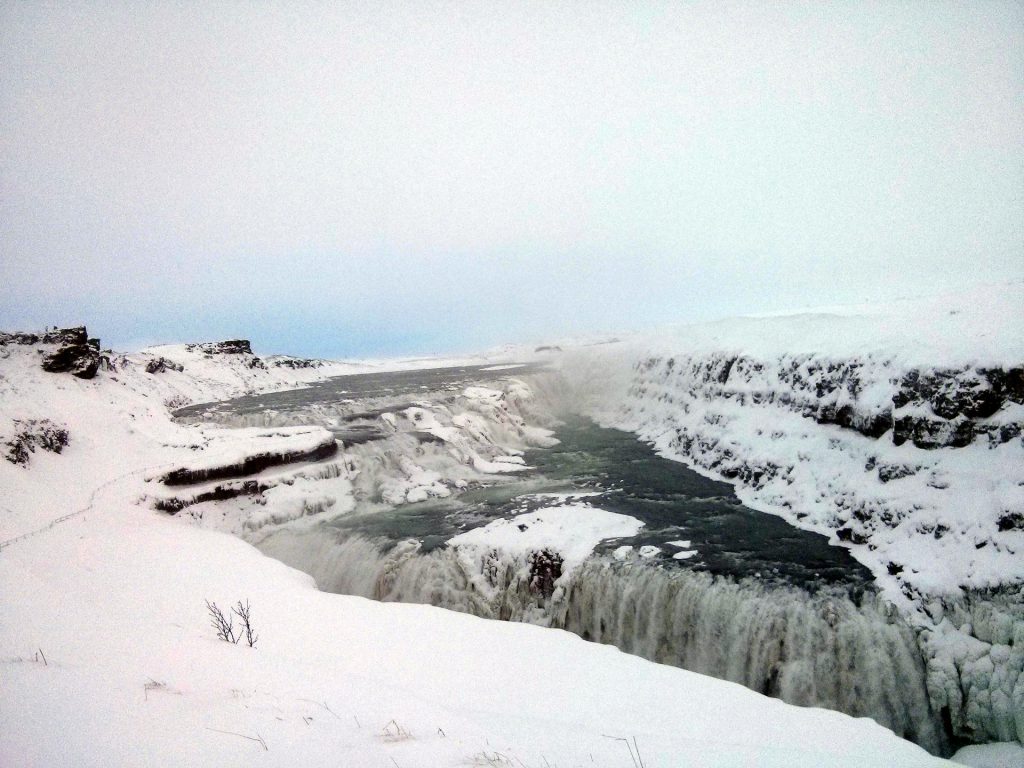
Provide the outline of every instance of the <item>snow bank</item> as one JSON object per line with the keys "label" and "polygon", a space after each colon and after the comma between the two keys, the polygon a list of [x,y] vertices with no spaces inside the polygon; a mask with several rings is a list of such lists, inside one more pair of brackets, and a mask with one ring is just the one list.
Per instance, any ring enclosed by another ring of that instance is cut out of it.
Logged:
{"label": "snow bank", "polygon": [[930,367],[935,365],[1013,367],[1024,361],[1024,321],[1020,301],[1024,282],[980,286],[946,294],[904,299],[884,304],[845,305],[812,309],[804,312],[741,317],[700,324],[682,326],[644,337],[643,342],[650,349],[674,354],[683,350],[695,354],[725,351],[757,358],[773,358],[783,354],[812,354],[838,359],[896,359],[908,367]]}
{"label": "snow bank", "polygon": [[[568,635],[525,625],[489,622],[424,606],[383,604],[317,592],[306,578],[231,538],[148,516],[109,500],[104,512],[4,551],[0,577],[6,586],[0,634],[4,668],[3,706],[0,710],[0,761],[11,766],[234,765],[377,766],[396,763],[406,768],[485,764],[590,764],[615,768],[630,760],[623,745],[605,736],[635,737],[647,765],[677,765],[681,755],[698,757],[704,766],[927,766],[944,764],[875,724],[826,711],[790,707],[737,686],[647,662]],[[260,637],[256,649],[216,641],[207,621],[205,599],[224,604],[248,598]]]}

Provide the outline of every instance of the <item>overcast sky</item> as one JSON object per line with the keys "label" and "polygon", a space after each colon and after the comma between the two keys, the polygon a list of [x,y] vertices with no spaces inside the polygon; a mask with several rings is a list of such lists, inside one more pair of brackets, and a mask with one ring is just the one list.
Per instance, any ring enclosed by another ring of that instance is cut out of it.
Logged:
{"label": "overcast sky", "polygon": [[298,3],[0,3],[0,329],[83,322],[114,347],[245,335],[260,351],[343,356],[462,350],[588,331],[624,330],[727,315],[885,298],[1024,276],[1024,4],[991,2],[511,3]]}

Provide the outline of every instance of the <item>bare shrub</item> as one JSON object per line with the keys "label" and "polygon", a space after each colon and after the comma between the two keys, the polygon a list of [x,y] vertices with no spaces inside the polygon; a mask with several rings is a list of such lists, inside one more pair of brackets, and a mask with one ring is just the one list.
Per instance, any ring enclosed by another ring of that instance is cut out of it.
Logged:
{"label": "bare shrub", "polygon": [[240,635],[236,635],[233,620],[232,612],[226,614],[215,604],[207,600],[206,604],[211,620],[211,624],[214,628],[219,639],[235,644],[239,643]]}
{"label": "bare shrub", "polygon": [[[206,599],[206,604],[211,621],[219,639],[237,645],[243,638],[250,647],[254,647],[259,638],[251,623],[251,607],[247,599],[244,603],[240,600],[227,614],[215,604]],[[237,616],[241,626],[236,627],[234,620]]]}
{"label": "bare shrub", "polygon": [[234,614],[238,617],[241,623],[241,632],[240,637],[244,637],[249,647],[254,647],[258,639],[258,635],[253,629],[251,623],[251,609],[248,600],[244,604],[240,601],[232,610]]}

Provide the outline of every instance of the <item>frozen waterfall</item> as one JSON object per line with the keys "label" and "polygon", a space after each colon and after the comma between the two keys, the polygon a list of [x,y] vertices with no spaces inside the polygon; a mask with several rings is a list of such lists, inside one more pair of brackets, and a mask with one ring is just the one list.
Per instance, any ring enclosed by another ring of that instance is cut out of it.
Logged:
{"label": "frozen waterfall", "polygon": [[301,532],[282,529],[257,544],[263,552],[312,575],[321,589],[387,601],[425,603],[489,618],[522,621],[569,630],[589,640],[612,644],[627,652],[741,684],[793,704],[824,707],[871,718],[938,754],[949,751],[939,718],[929,704],[925,665],[913,631],[892,608],[867,593],[856,601],[842,591],[814,595],[793,587],[771,587],[748,580],[738,582],[684,569],[669,570],[593,557],[573,573],[569,587],[551,597],[533,590],[523,563],[495,552],[488,578],[494,589],[480,589],[480,574],[468,572],[465,559],[449,548],[422,553],[417,542],[378,543],[358,535],[329,535],[324,529]]}

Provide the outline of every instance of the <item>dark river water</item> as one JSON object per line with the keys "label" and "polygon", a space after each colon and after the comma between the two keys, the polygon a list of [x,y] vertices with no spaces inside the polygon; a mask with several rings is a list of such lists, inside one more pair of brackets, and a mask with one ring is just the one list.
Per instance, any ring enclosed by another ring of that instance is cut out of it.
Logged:
{"label": "dark river water", "polygon": [[[597,551],[611,552],[622,545],[659,547],[660,552],[647,560],[651,565],[686,568],[739,578],[753,577],[766,582],[783,582],[810,589],[841,584],[860,590],[872,580],[871,574],[842,547],[830,546],[825,536],[794,528],[781,518],[742,506],[729,484],[706,478],[682,464],[661,457],[629,433],[600,427],[585,418],[573,418],[556,429],[559,446],[528,451],[524,458],[532,469],[519,479],[466,492],[453,499],[431,500],[369,515],[338,518],[330,524],[339,529],[392,540],[419,538],[424,553],[442,545],[456,534],[499,517],[508,517],[553,504],[550,493],[591,493],[582,500],[594,506],[643,520],[644,527],[638,536],[606,542]],[[687,540],[698,554],[683,561],[671,556],[685,548],[669,543]]]}
{"label": "dark river water", "polygon": [[[597,552],[609,552],[620,546],[653,546],[661,550],[644,561],[663,567],[677,567],[739,578],[752,577],[767,583],[782,582],[813,590],[820,586],[845,586],[857,591],[872,581],[870,573],[843,548],[829,545],[827,537],[792,527],[781,518],[743,507],[729,484],[708,479],[680,463],[659,457],[650,447],[626,432],[599,427],[588,419],[575,416],[556,428],[557,447],[529,450],[524,458],[531,469],[514,477],[496,477],[493,485],[471,489],[453,498],[427,501],[363,515],[343,516],[327,524],[339,530],[394,542],[411,538],[421,541],[423,553],[443,546],[449,538],[474,526],[557,503],[543,493],[587,493],[586,502],[606,510],[636,517],[645,523],[639,536],[604,543]],[[249,396],[181,408],[175,415],[187,420],[238,418],[265,413],[307,412],[319,405],[348,405],[330,427],[341,441],[351,444],[384,437],[376,424],[380,413],[408,407],[423,399],[450,396],[468,386],[492,383],[505,377],[534,374],[543,368],[532,363],[503,366],[462,366],[422,370],[372,373],[336,377],[300,389]],[[698,553],[683,561],[671,557],[684,548],[669,542],[690,541],[688,549]]]}

